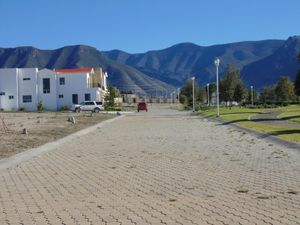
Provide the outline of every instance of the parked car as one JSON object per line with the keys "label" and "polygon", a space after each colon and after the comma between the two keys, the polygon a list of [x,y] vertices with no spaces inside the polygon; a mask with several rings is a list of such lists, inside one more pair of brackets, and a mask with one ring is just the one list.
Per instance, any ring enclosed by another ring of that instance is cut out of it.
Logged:
{"label": "parked car", "polygon": [[141,110],[145,110],[147,113],[147,104],[145,102],[141,102],[137,104],[137,111],[139,112]]}
{"label": "parked car", "polygon": [[104,110],[104,108],[102,102],[96,101],[85,101],[79,104],[76,104],[72,105],[71,110],[77,113],[79,113],[81,111],[92,111],[96,113],[100,113],[99,112]]}

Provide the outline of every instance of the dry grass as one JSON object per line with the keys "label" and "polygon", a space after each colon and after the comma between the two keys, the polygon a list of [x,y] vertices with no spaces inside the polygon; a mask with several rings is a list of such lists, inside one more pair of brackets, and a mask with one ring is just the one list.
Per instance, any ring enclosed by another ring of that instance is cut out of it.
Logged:
{"label": "dry grass", "polygon": [[[3,119],[4,123],[0,122],[0,159],[5,158],[25,150],[39,146],[50,141],[58,139],[82,129],[113,117],[112,115],[104,114],[93,114],[93,117],[90,112],[76,114],[71,112],[46,112],[42,113],[32,112],[13,112],[5,113],[1,112],[0,117]],[[67,121],[70,116],[74,117],[76,121],[75,125]],[[28,134],[22,134],[23,128],[27,128]],[[8,129],[5,129],[5,124]]]}

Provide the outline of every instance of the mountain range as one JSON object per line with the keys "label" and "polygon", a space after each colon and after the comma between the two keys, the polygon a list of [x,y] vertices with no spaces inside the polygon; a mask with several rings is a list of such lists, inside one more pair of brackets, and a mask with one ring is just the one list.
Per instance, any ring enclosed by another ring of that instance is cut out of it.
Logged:
{"label": "mountain range", "polygon": [[215,57],[219,57],[221,61],[219,70],[222,77],[228,64],[232,64],[241,70],[241,77],[248,86],[252,85],[257,89],[276,83],[280,76],[288,75],[293,81],[300,64],[297,60],[296,56],[300,51],[300,36],[294,36],[284,40],[274,40],[252,41],[240,42],[220,45],[206,46],[201,46],[191,43],[181,43],[162,50],[150,51],[143,53],[132,54],[119,50],[115,50],[102,52],[93,47],[81,45],[69,46],[53,50],[43,50],[32,47],[0,48],[0,68],[19,67],[33,67],[54,69],[55,68],[101,67],[103,67],[109,74],[109,83],[124,91],[130,91],[143,94],[147,93],[150,94],[157,93],[161,94],[168,93],[181,86],[191,77],[195,75],[197,81],[200,85],[204,85],[209,82],[215,82],[215,68],[214,61]]}

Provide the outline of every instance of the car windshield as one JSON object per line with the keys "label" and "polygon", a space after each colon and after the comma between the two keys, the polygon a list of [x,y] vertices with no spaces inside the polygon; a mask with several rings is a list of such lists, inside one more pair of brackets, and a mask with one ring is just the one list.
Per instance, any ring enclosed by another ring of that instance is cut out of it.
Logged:
{"label": "car windshield", "polygon": [[102,102],[96,102],[97,105],[102,105]]}

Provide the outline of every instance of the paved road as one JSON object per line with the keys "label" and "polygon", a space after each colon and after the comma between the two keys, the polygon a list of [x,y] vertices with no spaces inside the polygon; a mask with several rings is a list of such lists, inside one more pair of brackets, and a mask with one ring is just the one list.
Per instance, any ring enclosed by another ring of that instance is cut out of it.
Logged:
{"label": "paved road", "polygon": [[213,224],[217,225],[254,224],[284,224],[289,225],[300,224],[300,151],[288,149],[254,137],[229,126],[222,126],[206,120],[162,108],[150,108],[150,112],[133,114],[120,119],[74,141],[20,163],[8,169],[0,169],[0,224],[72,224],[172,224]]}

